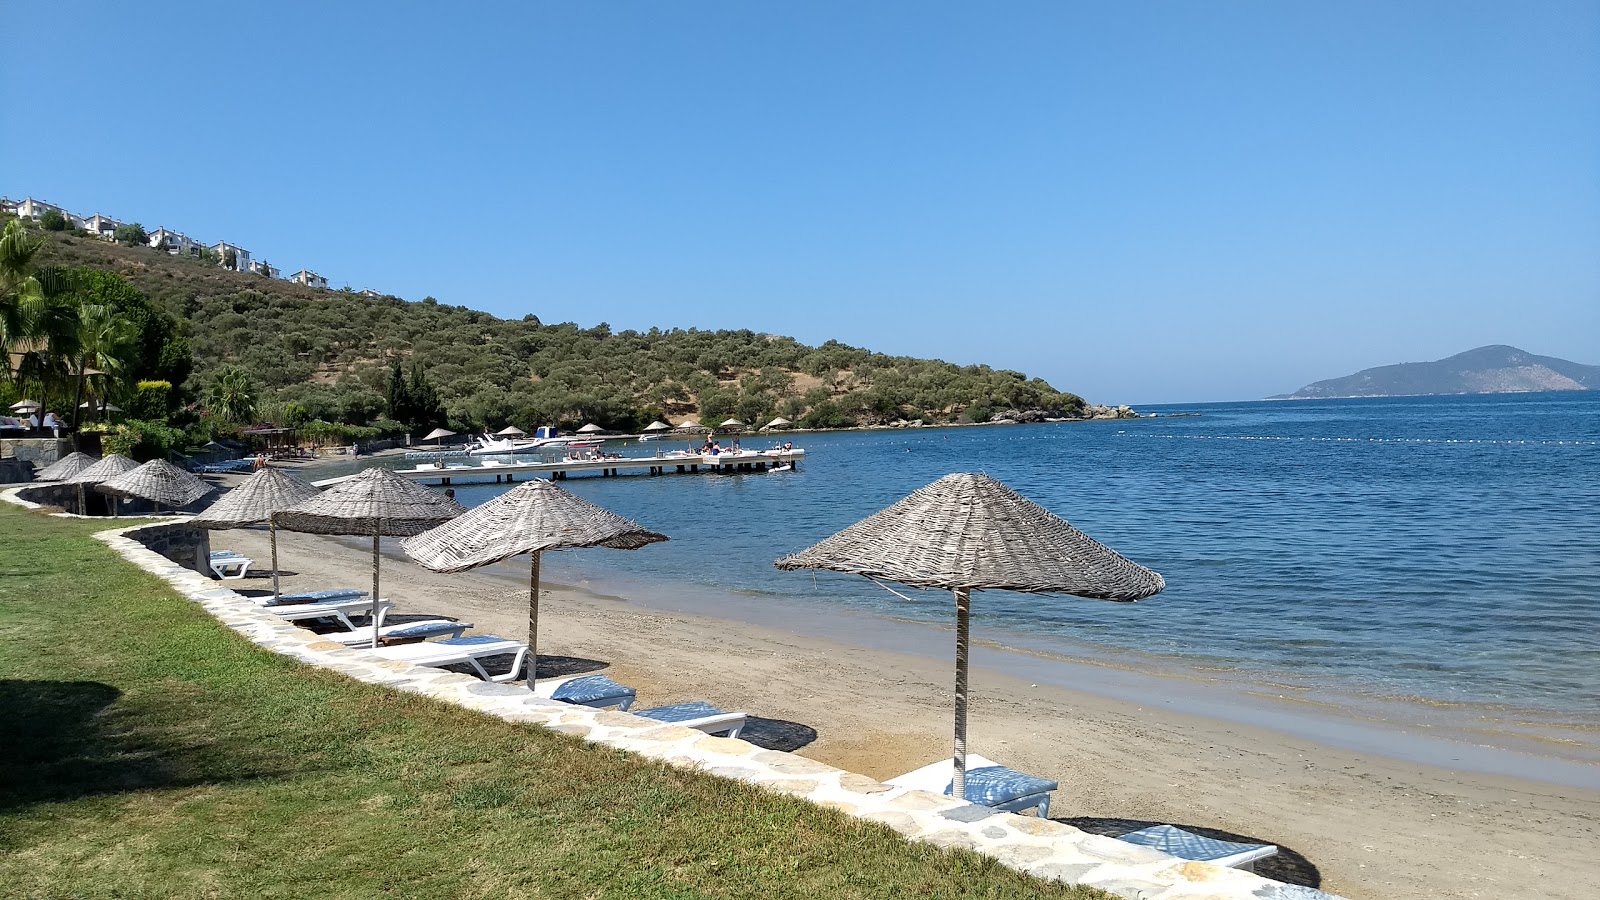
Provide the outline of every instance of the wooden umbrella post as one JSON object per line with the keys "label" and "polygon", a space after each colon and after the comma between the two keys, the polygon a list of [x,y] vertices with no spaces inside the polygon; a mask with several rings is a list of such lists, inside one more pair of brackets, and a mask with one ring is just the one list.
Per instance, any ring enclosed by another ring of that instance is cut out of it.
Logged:
{"label": "wooden umbrella post", "polygon": [[528,650],[525,664],[527,673],[526,680],[529,691],[533,691],[536,687],[538,619],[539,611],[539,585],[542,553],[536,550],[530,553],[531,563],[529,598],[529,619]]}
{"label": "wooden umbrella post", "polygon": [[371,598],[372,602],[371,614],[369,618],[372,629],[371,647],[375,649],[379,646],[378,631],[380,622],[378,613],[379,607],[380,561],[380,540],[381,528],[380,523],[375,520],[372,539],[373,557],[373,582]]}
{"label": "wooden umbrella post", "polygon": [[271,558],[273,574],[273,591],[275,604],[281,597],[278,566],[278,557],[276,537],[276,527],[269,515],[269,537],[271,552]]}
{"label": "wooden umbrella post", "polygon": [[970,609],[970,592],[966,589],[954,589],[957,614],[955,702],[955,719],[952,794],[956,799],[965,799],[966,789],[969,627]]}

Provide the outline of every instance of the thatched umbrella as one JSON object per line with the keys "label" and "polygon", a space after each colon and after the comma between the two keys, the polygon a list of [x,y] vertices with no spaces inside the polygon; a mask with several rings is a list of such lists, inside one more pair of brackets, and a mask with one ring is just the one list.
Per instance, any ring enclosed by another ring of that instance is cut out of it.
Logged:
{"label": "thatched umbrella", "polygon": [[777,417],[765,425],[763,429],[771,429],[786,426],[792,424],[791,420],[781,417]]}
{"label": "thatched umbrella", "polygon": [[[372,536],[373,580],[372,598],[375,604],[380,598],[380,536],[413,536],[448,521],[465,512],[465,508],[447,496],[407,480],[387,469],[373,467],[291,508],[273,513],[270,521],[277,527],[294,531],[323,534]],[[372,647],[378,646],[377,628],[373,629]]]}
{"label": "thatched umbrella", "polygon": [[523,553],[531,554],[527,682],[530,691],[536,687],[540,563],[542,551],[595,547],[635,549],[668,539],[570,493],[547,481],[534,479],[445,524],[402,542],[402,549],[417,562],[434,571],[454,573],[501,561]]}
{"label": "thatched umbrella", "polygon": [[660,431],[671,430],[672,426],[659,420],[655,420],[643,428],[643,432],[656,432]]}
{"label": "thatched umbrella", "polygon": [[147,462],[128,472],[98,484],[96,490],[111,495],[140,498],[153,502],[159,511],[162,506],[179,508],[199,500],[213,490],[211,485],[163,460],[158,459]]}
{"label": "thatched umbrella", "polygon": [[680,423],[676,427],[680,429],[694,429],[704,427],[698,420],[691,418]]}
{"label": "thatched umbrella", "polygon": [[29,413],[37,411],[42,408],[37,401],[25,398],[11,405],[11,409],[16,412]]}
{"label": "thatched umbrella", "polygon": [[35,479],[41,481],[66,481],[91,466],[98,462],[98,458],[81,452],[73,452],[35,473]]}
{"label": "thatched umbrella", "polygon": [[188,523],[199,528],[218,530],[264,525],[269,525],[274,599],[280,595],[276,527],[271,521],[272,513],[295,506],[317,495],[319,489],[278,469],[268,467],[257,471],[220,498]]}
{"label": "thatched umbrella", "polygon": [[593,434],[602,432],[604,429],[593,423],[589,423],[576,430],[579,434]]}
{"label": "thatched umbrella", "polygon": [[436,446],[440,446],[444,437],[454,436],[456,433],[450,430],[443,428],[435,428],[422,439],[427,440],[436,440]]}
{"label": "thatched umbrella", "polygon": [[1029,593],[1064,593],[1094,599],[1135,602],[1160,592],[1166,584],[1160,575],[1126,559],[995,480],[980,474],[951,474],[804,551],[776,561],[779,570],[825,569],[902,583],[913,587],[948,589],[954,593],[957,616],[953,795],[965,797],[967,688],[970,592],[994,588]]}
{"label": "thatched umbrella", "polygon": [[730,418],[722,422],[719,427],[728,428],[744,428],[745,423],[735,418]]}
{"label": "thatched umbrella", "polygon": [[508,425],[507,427],[495,433],[499,436],[525,436],[527,433],[514,425]]}
{"label": "thatched umbrella", "polygon": [[[85,511],[85,487],[102,483],[138,468],[139,464],[128,457],[113,453],[105,457],[71,477],[64,479],[64,483],[76,484],[78,489],[79,515],[83,515]],[[114,499],[110,504],[113,516],[117,513]]]}

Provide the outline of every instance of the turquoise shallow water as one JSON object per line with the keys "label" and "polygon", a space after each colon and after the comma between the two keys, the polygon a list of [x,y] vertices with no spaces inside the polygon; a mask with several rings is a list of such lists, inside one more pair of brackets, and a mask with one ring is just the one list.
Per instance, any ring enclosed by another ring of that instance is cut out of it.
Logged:
{"label": "turquoise shallow water", "polygon": [[[548,578],[699,586],[719,614],[737,618],[748,604],[780,604],[822,615],[834,606],[936,622],[951,617],[948,595],[912,593],[923,602],[905,603],[860,578],[777,572],[771,561],[815,542],[951,471],[981,471],[998,478],[1134,560],[1162,572],[1169,586],[1160,596],[1132,605],[986,591],[975,603],[975,636],[1047,651],[1150,658],[1360,694],[1501,706],[1589,722],[1600,698],[1600,393],[1312,402],[1263,402],[1146,408],[1164,417],[1148,420],[796,436],[810,455],[799,473],[569,480],[562,486],[674,538],[638,552],[586,551],[547,555]],[[458,500],[475,505],[504,487],[458,487]],[[638,456],[657,444],[622,449]]]}

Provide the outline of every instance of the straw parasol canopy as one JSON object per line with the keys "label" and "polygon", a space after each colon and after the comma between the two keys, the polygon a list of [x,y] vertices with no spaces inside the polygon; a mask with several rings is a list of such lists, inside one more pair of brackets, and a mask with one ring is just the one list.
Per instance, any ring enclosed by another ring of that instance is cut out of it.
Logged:
{"label": "straw parasol canopy", "polygon": [[59,481],[64,482],[98,462],[98,458],[81,452],[73,452],[35,473],[35,479],[41,481]]}
{"label": "straw parasol canopy", "polygon": [[950,589],[955,596],[957,616],[955,737],[953,794],[960,799],[965,797],[967,685],[970,593],[977,590],[1000,589],[1030,593],[1063,593],[1094,599],[1132,602],[1155,595],[1166,586],[1160,574],[1130,561],[995,480],[980,474],[951,474],[806,550],[776,561],[781,570],[822,569],[862,575],[874,581],[887,580],[919,588]]}
{"label": "straw parasol canopy", "polygon": [[721,423],[719,427],[730,428],[743,428],[745,423],[735,418],[729,418]]}
{"label": "straw parasol canopy", "polygon": [[604,430],[599,426],[593,423],[589,423],[577,429],[577,433],[586,434],[591,434],[598,433]]}
{"label": "straw parasol canopy", "polygon": [[764,426],[765,429],[771,429],[790,425],[792,422],[786,418],[780,417],[776,417]]}
{"label": "straw parasol canopy", "polygon": [[643,428],[643,432],[655,432],[659,431],[670,430],[672,426],[659,420],[655,420]]}
{"label": "straw parasol canopy", "polygon": [[434,571],[454,573],[496,563],[527,552],[531,558],[527,682],[530,691],[536,686],[540,559],[543,551],[597,547],[632,550],[669,539],[664,535],[651,531],[568,492],[545,480],[529,481],[447,523],[402,542],[402,549],[417,562]]}
{"label": "straw parasol canopy", "polygon": [[423,439],[426,440],[436,440],[436,442],[441,443],[443,438],[456,435],[456,433],[450,430],[442,428],[436,428],[428,433]]}
{"label": "straw parasol canopy", "polygon": [[691,418],[680,423],[676,427],[680,429],[691,429],[703,427],[698,420]]}
{"label": "straw parasol canopy", "polygon": [[135,497],[151,501],[158,507],[164,506],[178,508],[197,501],[212,491],[212,487],[193,475],[161,459],[156,458],[128,472],[98,484],[96,489],[104,493],[127,497]]}
{"label": "straw parasol canopy", "polygon": [[79,409],[103,409],[108,412],[124,412],[121,408],[113,404],[106,403],[103,407],[98,404],[87,401],[79,404]]}
{"label": "straw parasol canopy", "polygon": [[271,514],[297,505],[317,495],[319,489],[278,469],[268,467],[259,470],[225,494],[189,523],[200,528],[219,530],[255,526],[267,524],[269,528],[272,562],[274,597],[280,594],[276,537],[276,527],[271,521]]}
{"label": "straw parasol canopy", "polygon": [[525,436],[526,432],[513,425],[509,425],[495,434],[499,436]]}
{"label": "straw parasol canopy", "polygon": [[[64,479],[64,483],[78,484],[79,514],[84,514],[86,506],[84,493],[86,486],[99,484],[138,468],[139,464],[127,457],[112,453],[71,477]],[[116,514],[116,506],[113,500],[111,506],[112,515]]]}
{"label": "straw parasol canopy", "polygon": [[41,408],[40,404],[36,401],[24,398],[13,404],[9,407],[14,411],[28,413],[35,412]]}
{"label": "straw parasol canopy", "polygon": [[[447,496],[409,481],[387,469],[374,467],[288,509],[272,513],[270,522],[277,527],[299,532],[335,535],[371,535],[373,551],[373,601],[380,599],[380,536],[406,537],[418,534],[452,519],[464,512],[465,508]],[[374,627],[372,645],[377,647],[377,631]]]}

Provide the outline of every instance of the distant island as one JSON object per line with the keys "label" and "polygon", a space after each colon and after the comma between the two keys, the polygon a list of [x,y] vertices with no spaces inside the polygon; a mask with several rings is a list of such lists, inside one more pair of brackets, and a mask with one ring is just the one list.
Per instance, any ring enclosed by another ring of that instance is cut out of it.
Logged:
{"label": "distant island", "polygon": [[1581,364],[1557,358],[1534,355],[1508,345],[1489,345],[1430,362],[1404,363],[1366,369],[1351,375],[1315,382],[1290,394],[1276,396],[1268,399],[1322,399],[1401,396],[1519,393],[1547,391],[1582,391],[1600,388],[1600,366]]}

